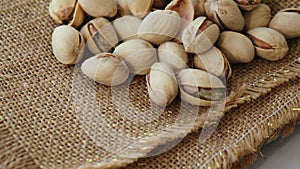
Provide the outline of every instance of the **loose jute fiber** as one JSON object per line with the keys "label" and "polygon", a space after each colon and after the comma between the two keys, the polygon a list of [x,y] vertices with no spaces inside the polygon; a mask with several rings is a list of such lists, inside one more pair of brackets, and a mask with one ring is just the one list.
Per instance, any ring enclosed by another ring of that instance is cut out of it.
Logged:
{"label": "loose jute fiber", "polygon": [[[297,113],[290,108],[294,105],[299,106],[299,98],[295,98],[299,91],[299,80],[289,81],[300,75],[300,39],[289,40],[290,51],[287,57],[277,62],[270,62],[257,58],[252,63],[233,66],[233,77],[228,83],[228,98],[224,107],[224,111],[210,111],[215,109],[193,107],[181,102],[179,98],[169,107],[165,110],[151,105],[147,92],[144,77],[137,77],[133,79],[128,89],[120,88],[111,89],[94,83],[80,73],[77,66],[63,66],[53,56],[50,43],[52,30],[57,26],[49,16],[48,11],[49,0],[27,0],[21,1],[1,0],[0,5],[0,93],[0,168],[96,168],[123,167],[132,163],[133,168],[139,166],[144,166],[143,161],[148,165],[143,168],[164,167],[177,168],[181,166],[228,167],[233,165],[239,166],[238,160],[244,160],[246,164],[254,159],[252,153],[249,149],[255,150],[269,137],[276,131],[280,131],[287,124],[294,124],[298,119]],[[190,141],[199,134],[201,128],[207,128],[214,125],[221,134],[219,139],[211,140],[216,137],[214,133],[203,134],[205,137],[202,149],[195,141]],[[300,2],[296,0],[285,1],[275,0],[270,3],[273,13],[283,8],[300,6]],[[137,159],[164,149],[172,149],[165,154],[174,153],[169,157],[164,154],[134,163]],[[275,109],[280,109],[271,118],[271,122],[268,126],[261,120],[273,113]],[[178,146],[162,146],[171,143],[176,143],[193,131],[196,132],[186,137]],[[196,150],[194,154],[190,152],[183,147]],[[266,106],[272,103],[276,97],[274,105]],[[227,115],[221,119],[223,113]],[[242,123],[243,128],[238,130]],[[273,93],[264,97],[268,93]]]}

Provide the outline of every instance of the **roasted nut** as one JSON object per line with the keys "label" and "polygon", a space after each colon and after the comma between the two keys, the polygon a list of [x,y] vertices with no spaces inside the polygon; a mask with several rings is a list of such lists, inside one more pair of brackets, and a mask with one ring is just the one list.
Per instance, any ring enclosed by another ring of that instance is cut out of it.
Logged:
{"label": "roasted nut", "polygon": [[255,54],[255,50],[253,45],[250,39],[246,36],[240,33],[229,31],[224,31],[226,32],[222,32],[217,43],[217,45],[219,48],[225,55],[228,59],[230,63],[250,63],[254,58]]}
{"label": "roasted nut", "polygon": [[128,6],[128,4],[127,0],[116,0],[117,4],[117,12],[116,16],[117,18],[120,17],[124,16],[131,15],[131,12]]}
{"label": "roasted nut", "polygon": [[123,60],[123,59],[119,57],[109,53],[101,53],[84,61],[81,67],[82,72],[88,77],[101,84],[103,84],[109,86],[114,86],[119,85],[126,81],[128,79],[129,75],[129,71],[127,66]]}
{"label": "roasted nut", "polygon": [[113,21],[113,25],[116,31],[120,38],[120,40],[125,41],[134,39],[138,39],[138,34],[137,36],[138,29],[142,21],[142,20],[136,17],[132,16],[124,16],[122,17],[117,19]]}
{"label": "roasted nut", "polygon": [[205,4],[204,6],[206,0],[192,0],[193,5],[194,9],[194,18],[196,18],[200,16],[206,16],[205,8]]}
{"label": "roasted nut", "polygon": [[81,58],[83,56],[79,53],[81,52],[83,48],[85,43],[83,37],[80,32],[79,32],[71,26],[64,25],[58,27],[54,29],[52,36],[52,46],[54,55],[57,59],[59,61],[64,64],[74,64],[78,62]]}
{"label": "roasted nut", "polygon": [[247,32],[250,38],[255,46],[256,52],[257,55],[267,60],[272,61],[276,61],[281,59],[286,56],[287,53],[289,49],[288,45],[284,36],[279,32],[270,28],[262,27],[258,27],[252,29]]}
{"label": "roasted nut", "polygon": [[265,4],[259,4],[258,6],[251,11],[244,12],[245,26],[245,30],[248,30],[257,27],[264,27],[268,26],[271,19],[271,10],[269,6]]}
{"label": "roasted nut", "polygon": [[189,22],[193,21],[194,17],[194,8],[192,3],[191,0],[174,0],[170,2],[165,9],[168,10],[173,10],[177,12],[180,16],[183,19],[188,22]]}
{"label": "roasted nut", "polygon": [[240,9],[248,11],[250,11],[256,8],[259,3],[260,5],[261,1],[262,0],[235,0],[238,5],[240,8]]}
{"label": "roasted nut", "polygon": [[84,11],[91,16],[96,18],[99,17],[112,17],[116,15],[117,11],[117,5],[116,0],[78,0],[79,3]]}
{"label": "roasted nut", "polygon": [[143,18],[145,15],[149,13],[151,8],[152,8],[153,0],[127,0],[128,6],[130,10],[133,15],[139,18]]}

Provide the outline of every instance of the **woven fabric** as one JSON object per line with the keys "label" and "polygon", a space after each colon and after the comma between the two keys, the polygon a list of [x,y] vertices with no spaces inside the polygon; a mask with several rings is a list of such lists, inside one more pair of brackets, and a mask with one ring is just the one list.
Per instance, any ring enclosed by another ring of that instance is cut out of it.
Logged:
{"label": "woven fabric", "polygon": [[[145,156],[158,146],[168,142],[173,142],[191,132],[196,131],[207,124],[218,121],[223,113],[208,114],[208,108],[193,108],[177,99],[172,105],[165,110],[151,105],[147,93],[144,77],[135,77],[129,87],[129,97],[124,97],[124,93],[128,93],[124,88],[111,89],[101,85],[96,85],[90,80],[81,74],[77,66],[65,66],[59,63],[53,56],[51,46],[51,34],[56,25],[49,16],[48,11],[49,0],[28,0],[20,1],[2,0],[0,12],[0,85],[1,89],[0,100],[1,145],[8,145],[0,147],[0,161],[4,168],[50,168],[95,168],[120,167],[135,162],[137,158]],[[231,109],[254,100],[261,100],[260,96],[264,95],[282,84],[299,75],[299,61],[300,43],[299,39],[289,40],[290,51],[287,57],[280,61],[272,63],[258,58],[250,64],[234,65],[233,70],[233,77],[228,83],[228,88],[230,95],[225,110],[229,115]],[[282,1],[278,0],[270,3],[274,12],[287,7],[300,7],[300,2],[296,0]],[[256,119],[250,114],[245,115],[245,119],[238,119],[245,123]],[[203,149],[198,153],[202,154],[213,155],[213,152]],[[112,136],[111,131],[123,135],[118,139]],[[257,110],[264,110],[264,105],[257,106]],[[128,101],[133,105],[129,109],[127,105]],[[228,126],[221,125],[225,132]],[[222,121],[226,124],[226,117]],[[125,115],[117,111],[125,112]],[[122,138],[132,138],[128,140]],[[122,156],[118,153],[122,151]],[[185,158],[189,158],[187,153]],[[232,157],[232,161],[237,159]]]}

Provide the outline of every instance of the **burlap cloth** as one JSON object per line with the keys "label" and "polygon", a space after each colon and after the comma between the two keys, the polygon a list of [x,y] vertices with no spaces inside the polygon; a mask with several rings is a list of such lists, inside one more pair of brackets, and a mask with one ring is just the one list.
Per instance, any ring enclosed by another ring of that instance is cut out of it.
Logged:
{"label": "burlap cloth", "polygon": [[[56,25],[48,15],[48,8],[49,0],[27,0],[21,1],[1,0],[0,5],[0,84],[1,88],[0,103],[0,168],[94,168],[123,167],[130,164],[129,168],[200,168],[226,168],[248,166],[255,158],[255,154],[265,141],[274,139],[282,130],[284,135],[289,135],[299,118],[299,82],[297,78],[300,74],[300,39],[289,40],[290,52],[286,58],[277,62],[270,62],[257,58],[253,63],[233,66],[233,78],[228,82],[229,96],[225,109],[226,114],[218,125],[223,113],[215,112],[208,113],[208,108],[200,108],[195,116],[193,108],[185,104],[181,104],[179,98],[161,114],[154,114],[162,110],[157,107],[150,108],[144,77],[136,77],[132,82],[129,89],[129,98],[123,96],[125,91],[121,89],[111,92],[110,88],[99,85],[94,85],[92,81],[83,76],[78,69],[71,66],[64,66],[57,61],[52,54],[50,42],[52,31]],[[300,2],[296,0],[282,1],[278,0],[270,3],[273,13],[283,8],[300,6]],[[138,157],[144,157],[148,154],[169,147],[162,147],[166,143],[175,142],[186,136],[180,144],[163,154],[137,161]],[[214,125],[218,123],[217,128],[205,142],[199,142],[200,128]],[[128,140],[115,139],[107,129],[110,128],[128,138],[134,139],[134,144]],[[125,106],[128,99],[132,105],[130,108]],[[99,125],[99,120],[104,120],[106,125]],[[119,114],[117,110],[126,111],[125,115]],[[141,122],[148,121],[147,126]]]}

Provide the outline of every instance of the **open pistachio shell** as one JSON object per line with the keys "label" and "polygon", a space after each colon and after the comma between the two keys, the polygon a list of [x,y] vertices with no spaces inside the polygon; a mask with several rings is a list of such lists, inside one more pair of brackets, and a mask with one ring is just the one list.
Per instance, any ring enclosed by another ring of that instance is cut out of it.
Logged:
{"label": "open pistachio shell", "polygon": [[130,10],[133,15],[139,18],[143,18],[145,15],[149,13],[151,8],[152,8],[153,2],[155,0],[127,0],[127,3]]}
{"label": "open pistachio shell", "polygon": [[260,5],[261,1],[262,0],[235,0],[238,5],[240,9],[248,11],[250,11],[256,8],[259,3]]}
{"label": "open pistachio shell", "polygon": [[191,0],[174,0],[170,2],[165,9],[168,10],[173,10],[177,12],[180,16],[183,19],[189,22],[193,21],[194,17],[194,8],[192,3]]}
{"label": "open pistachio shell", "polygon": [[96,18],[97,17],[112,17],[116,15],[117,11],[117,5],[116,0],[78,0],[79,3],[84,11],[91,16]]}
{"label": "open pistachio shell", "polygon": [[131,16],[127,15],[129,16],[124,16],[116,19],[113,21],[113,25],[116,31],[119,36],[120,40],[125,41],[134,39],[138,39],[138,34],[137,36],[138,30],[138,29],[142,21],[142,20],[134,16]]}
{"label": "open pistachio shell", "polygon": [[245,12],[243,13],[245,21],[245,26],[244,30],[248,30],[257,27],[264,27],[268,26],[271,19],[271,10],[269,6],[265,4],[259,4],[257,7],[250,11]]}
{"label": "open pistachio shell", "polygon": [[131,12],[128,6],[128,4],[127,0],[117,0],[117,17],[123,17],[121,16],[131,15]]}
{"label": "open pistachio shell", "polygon": [[192,0],[193,5],[194,9],[194,18],[196,18],[200,16],[206,16],[205,7],[205,0]]}

